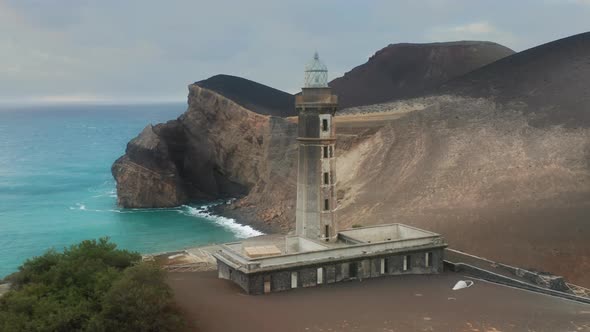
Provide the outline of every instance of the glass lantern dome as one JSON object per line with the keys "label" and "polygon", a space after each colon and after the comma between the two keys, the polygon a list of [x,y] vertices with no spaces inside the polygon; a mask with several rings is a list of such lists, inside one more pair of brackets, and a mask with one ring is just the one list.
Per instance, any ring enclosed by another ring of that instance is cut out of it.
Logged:
{"label": "glass lantern dome", "polygon": [[326,65],[320,61],[319,56],[316,51],[312,60],[306,65],[305,69],[304,88],[317,88],[328,87],[328,71]]}

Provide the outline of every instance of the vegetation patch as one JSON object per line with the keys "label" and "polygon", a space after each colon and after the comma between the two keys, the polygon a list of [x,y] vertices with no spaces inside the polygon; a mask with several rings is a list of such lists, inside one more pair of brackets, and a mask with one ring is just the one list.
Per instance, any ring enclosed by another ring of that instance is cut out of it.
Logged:
{"label": "vegetation patch", "polygon": [[140,254],[119,249],[105,237],[98,240],[87,240],[59,252],[52,250],[47,251],[44,255],[27,260],[16,273],[7,278],[12,285],[12,289],[0,298],[0,331],[182,331],[185,325],[182,315],[174,303],[172,291],[165,282],[165,274],[154,264],[142,263]]}

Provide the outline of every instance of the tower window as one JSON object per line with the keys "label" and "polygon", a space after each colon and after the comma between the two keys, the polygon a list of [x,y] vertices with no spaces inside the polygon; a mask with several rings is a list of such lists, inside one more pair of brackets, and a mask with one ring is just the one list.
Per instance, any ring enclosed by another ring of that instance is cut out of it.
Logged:
{"label": "tower window", "polygon": [[330,177],[328,172],[324,172],[323,175],[324,173],[324,184],[327,185],[330,183],[329,179]]}
{"label": "tower window", "polygon": [[322,129],[324,132],[328,131],[328,120],[326,119],[322,119]]}
{"label": "tower window", "polygon": [[329,225],[325,225],[325,240],[328,241],[329,239]]}
{"label": "tower window", "polygon": [[329,210],[330,206],[329,208],[329,199],[324,199],[324,210],[327,210],[325,211]]}
{"label": "tower window", "polygon": [[333,148],[331,145],[329,148],[329,153],[330,157],[333,157]]}
{"label": "tower window", "polygon": [[324,146],[323,149],[323,156],[324,158],[328,158],[329,156],[329,151],[328,146]]}

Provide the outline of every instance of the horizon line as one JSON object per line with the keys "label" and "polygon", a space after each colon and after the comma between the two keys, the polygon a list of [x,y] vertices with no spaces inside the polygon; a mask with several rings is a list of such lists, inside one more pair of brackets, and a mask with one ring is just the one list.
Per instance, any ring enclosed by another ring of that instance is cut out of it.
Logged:
{"label": "horizon line", "polygon": [[68,97],[62,98],[61,96],[56,98],[52,97],[34,97],[36,98],[8,99],[0,98],[0,106],[24,106],[47,105],[112,105],[155,104],[182,103],[187,103],[187,97],[177,98],[168,97],[166,98],[109,98],[98,98],[92,97],[88,98],[74,97]]}

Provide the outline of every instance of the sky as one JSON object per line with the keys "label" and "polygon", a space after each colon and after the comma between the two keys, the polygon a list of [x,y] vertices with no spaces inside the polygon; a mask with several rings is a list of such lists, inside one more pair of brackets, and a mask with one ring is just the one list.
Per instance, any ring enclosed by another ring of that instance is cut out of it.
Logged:
{"label": "sky", "polygon": [[303,68],[316,50],[327,65],[332,79],[367,61],[376,51],[392,43],[409,42],[419,43],[464,40],[486,40],[496,42],[519,51],[561,38],[590,30],[590,0],[406,0],[304,0],[294,1],[264,0],[165,0],[0,0],[0,102],[158,102],[186,100],[188,84],[222,73],[244,77],[292,93],[298,91],[303,81]]}

